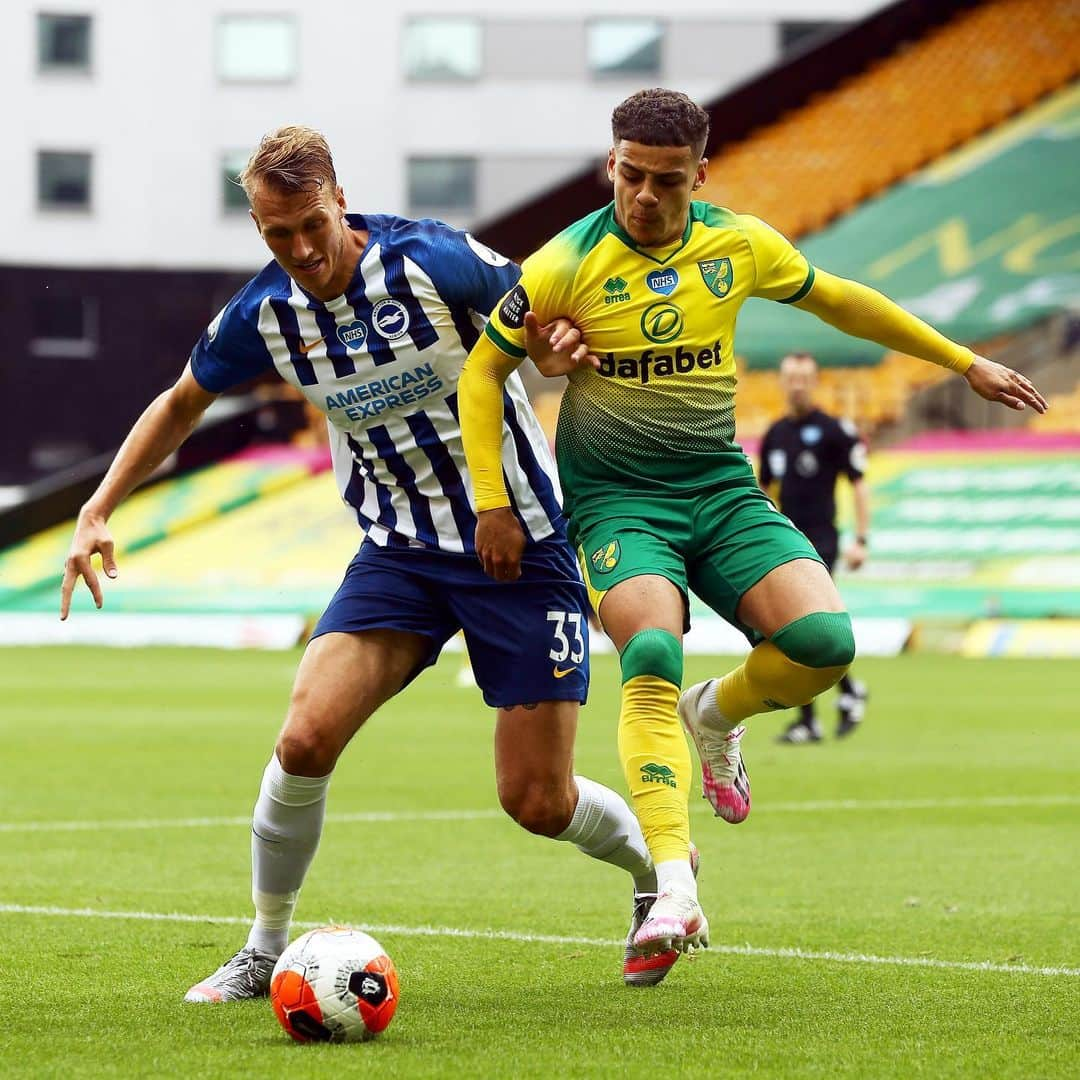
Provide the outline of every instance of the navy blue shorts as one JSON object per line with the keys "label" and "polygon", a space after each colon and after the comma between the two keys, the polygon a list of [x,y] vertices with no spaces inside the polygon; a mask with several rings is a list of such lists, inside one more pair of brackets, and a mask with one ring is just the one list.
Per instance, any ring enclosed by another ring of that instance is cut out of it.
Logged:
{"label": "navy blue shorts", "polygon": [[522,562],[522,576],[515,582],[496,582],[485,574],[476,557],[415,549],[385,548],[366,540],[348,567],[342,583],[312,633],[312,638],[331,632],[358,632],[375,629],[392,629],[420,634],[431,640],[431,652],[408,680],[436,662],[444,643],[463,629],[476,680],[488,705],[494,708],[557,700],[586,701],[589,669],[587,597],[574,554],[565,539],[552,537],[527,547]]}

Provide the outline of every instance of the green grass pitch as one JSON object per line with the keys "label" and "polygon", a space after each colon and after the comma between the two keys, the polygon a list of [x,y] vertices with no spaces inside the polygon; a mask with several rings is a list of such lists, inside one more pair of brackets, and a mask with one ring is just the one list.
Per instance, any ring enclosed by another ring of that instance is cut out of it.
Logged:
{"label": "green grass pitch", "polygon": [[[249,906],[247,817],[285,705],[298,655],[174,650],[0,650],[0,942],[0,1056],[5,1077],[145,1076],[624,1077],[651,1075],[797,1077],[1061,1077],[1078,1075],[1076,1020],[1080,1003],[1078,670],[1066,661],[975,661],[920,655],[857,664],[873,695],[865,727],[847,741],[791,748],[773,743],[786,716],[757,717],[744,744],[754,788],[754,812],[737,829],[711,817],[695,789],[691,822],[702,853],[701,890],[716,948],[679,964],[660,988],[631,990],[621,985],[620,960],[630,901],[623,875],[564,846],[527,835],[497,813],[491,759],[491,718],[475,691],[455,689],[456,658],[449,657],[373,719],[344,757],[330,791],[328,824],[296,917],[307,925],[335,921],[370,927],[398,964],[402,1004],[387,1034],[369,1045],[301,1047],[285,1038],[265,1001],[211,1008],[182,1004],[183,992],[243,943]],[[624,790],[616,755],[617,670],[610,657],[595,664],[592,699],[581,718],[579,770]],[[727,668],[728,663],[692,657],[687,681]]]}

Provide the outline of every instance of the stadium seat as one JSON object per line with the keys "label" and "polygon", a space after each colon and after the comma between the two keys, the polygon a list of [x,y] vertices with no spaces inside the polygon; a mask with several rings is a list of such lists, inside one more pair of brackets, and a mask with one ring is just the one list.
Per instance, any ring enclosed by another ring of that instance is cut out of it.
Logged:
{"label": "stadium seat", "polygon": [[900,43],[896,52],[828,93],[814,96],[803,106],[740,142],[716,150],[701,198],[758,215],[792,238],[818,229],[862,201],[1066,84],[1080,73],[1080,6],[1072,2],[1051,3],[1046,0],[991,0],[959,15],[915,43]]}
{"label": "stadium seat", "polygon": [[1044,433],[1057,433],[1080,434],[1080,381],[1070,392],[1057,394],[1048,396],[1049,410],[1043,414],[1033,414],[1028,423],[1028,429]]}

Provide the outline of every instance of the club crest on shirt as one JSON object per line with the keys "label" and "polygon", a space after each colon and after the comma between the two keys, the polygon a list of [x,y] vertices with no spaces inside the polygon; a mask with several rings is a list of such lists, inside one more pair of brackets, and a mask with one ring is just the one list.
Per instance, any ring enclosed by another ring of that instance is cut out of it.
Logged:
{"label": "club crest on shirt", "polygon": [[697,264],[706,285],[716,297],[723,298],[730,292],[733,282],[733,271],[730,257],[725,257],[718,260],[711,260],[699,261]]}
{"label": "club crest on shirt", "polygon": [[612,571],[618,563],[621,556],[621,543],[617,540],[613,540],[599,547],[590,557],[590,562],[597,573],[603,574]]}
{"label": "club crest on shirt", "polygon": [[817,425],[806,425],[801,428],[801,437],[803,442],[808,445],[814,445],[821,441],[823,433],[821,427]]}
{"label": "club crest on shirt", "polygon": [[409,314],[407,309],[401,301],[391,298],[384,298],[374,305],[372,311],[372,320],[375,330],[380,336],[389,341],[394,341],[402,337],[409,331]]}

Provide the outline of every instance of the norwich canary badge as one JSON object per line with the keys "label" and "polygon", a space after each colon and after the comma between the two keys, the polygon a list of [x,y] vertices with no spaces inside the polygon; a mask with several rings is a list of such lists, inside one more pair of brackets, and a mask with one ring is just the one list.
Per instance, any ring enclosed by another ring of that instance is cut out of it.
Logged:
{"label": "norwich canary badge", "polygon": [[609,572],[615,568],[621,555],[621,548],[619,540],[613,540],[603,545],[593,553],[590,560],[595,570],[601,574]]}
{"label": "norwich canary badge", "polygon": [[725,297],[731,289],[733,282],[733,270],[730,258],[725,257],[718,260],[699,261],[697,264],[706,285],[713,294],[719,298]]}

